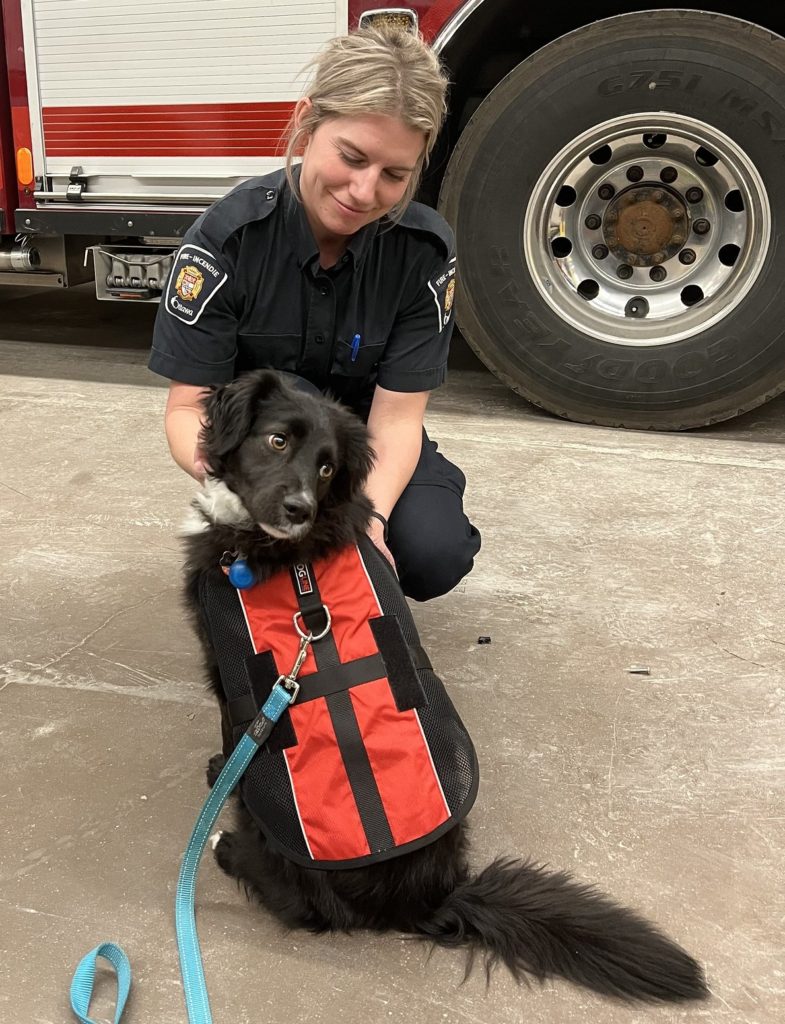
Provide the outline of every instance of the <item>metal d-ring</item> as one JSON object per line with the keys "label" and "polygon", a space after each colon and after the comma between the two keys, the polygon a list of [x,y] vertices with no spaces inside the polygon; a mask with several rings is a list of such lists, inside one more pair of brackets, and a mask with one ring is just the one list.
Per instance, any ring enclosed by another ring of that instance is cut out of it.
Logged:
{"label": "metal d-ring", "polygon": [[299,636],[310,643],[320,640],[327,635],[331,628],[331,616],[327,605],[322,605],[326,618],[326,624],[322,632],[316,635],[310,632],[306,633],[301,629],[298,619],[302,619],[302,611],[296,612],[293,617],[294,626]]}

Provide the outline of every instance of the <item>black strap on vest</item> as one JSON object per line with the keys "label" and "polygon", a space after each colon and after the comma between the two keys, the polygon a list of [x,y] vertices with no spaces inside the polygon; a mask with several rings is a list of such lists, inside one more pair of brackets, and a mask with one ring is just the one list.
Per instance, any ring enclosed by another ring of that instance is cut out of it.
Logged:
{"label": "black strap on vest", "polygon": [[[344,689],[326,694],[325,700],[370,851],[374,853],[392,849],[395,844],[389,824],[348,691]],[[326,624],[327,619],[312,566],[308,565],[309,583],[307,593],[298,582],[298,567],[292,567],[293,584],[305,625],[313,633],[320,632]],[[313,642],[311,649],[319,672],[335,674],[342,666],[332,630],[322,638]]]}
{"label": "black strap on vest", "polygon": [[318,587],[312,566],[307,563],[301,563],[290,567],[290,573],[305,627],[315,636],[323,632],[328,622],[327,615],[319,593]]}

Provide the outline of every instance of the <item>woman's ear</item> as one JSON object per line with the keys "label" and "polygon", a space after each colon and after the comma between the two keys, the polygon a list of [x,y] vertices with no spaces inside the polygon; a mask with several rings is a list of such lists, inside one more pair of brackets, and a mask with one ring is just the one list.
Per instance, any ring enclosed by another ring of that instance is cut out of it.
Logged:
{"label": "woman's ear", "polygon": [[313,106],[312,101],[307,96],[298,101],[295,107],[293,118],[294,127],[296,133],[302,131],[302,141],[298,141],[296,152],[300,156],[307,146],[310,139],[311,129],[303,129],[303,125],[311,115],[313,111]]}

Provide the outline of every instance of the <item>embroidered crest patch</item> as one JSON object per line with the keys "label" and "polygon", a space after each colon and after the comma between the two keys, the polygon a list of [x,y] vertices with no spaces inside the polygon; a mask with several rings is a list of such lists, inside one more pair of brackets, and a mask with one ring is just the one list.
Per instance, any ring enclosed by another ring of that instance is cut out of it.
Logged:
{"label": "embroidered crest patch", "polygon": [[445,270],[428,282],[428,287],[433,294],[437,310],[438,320],[438,330],[439,334],[445,328],[451,319],[453,307],[455,290],[456,258],[453,257]]}
{"label": "embroidered crest patch", "polygon": [[175,287],[177,293],[180,298],[186,301],[194,301],[198,296],[202,288],[204,281],[204,276],[195,266],[188,266],[182,268],[179,272]]}
{"label": "embroidered crest patch", "polygon": [[449,318],[452,308],[454,298],[455,286],[455,280],[453,277],[449,282],[446,289],[444,299],[444,311],[445,317]]}
{"label": "embroidered crest patch", "polygon": [[168,312],[177,319],[190,325],[197,322],[210,301],[226,281],[228,276],[212,253],[202,247],[186,244],[180,250],[175,261],[164,302]]}

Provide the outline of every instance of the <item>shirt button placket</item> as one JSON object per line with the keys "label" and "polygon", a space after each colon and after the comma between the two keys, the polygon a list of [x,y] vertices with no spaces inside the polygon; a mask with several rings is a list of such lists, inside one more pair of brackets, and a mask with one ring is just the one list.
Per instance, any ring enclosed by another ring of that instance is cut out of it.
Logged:
{"label": "shirt button placket", "polygon": [[331,345],[325,343],[333,336],[334,330],[335,308],[334,290],[331,282],[323,277],[317,277],[312,291],[307,325],[304,369],[312,379],[317,380],[322,387],[328,383]]}

